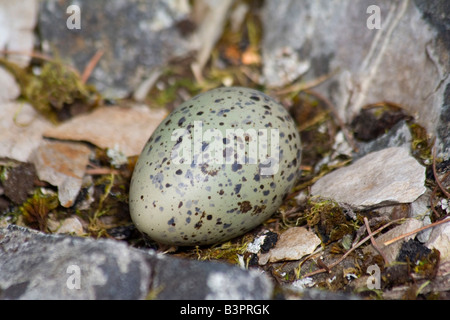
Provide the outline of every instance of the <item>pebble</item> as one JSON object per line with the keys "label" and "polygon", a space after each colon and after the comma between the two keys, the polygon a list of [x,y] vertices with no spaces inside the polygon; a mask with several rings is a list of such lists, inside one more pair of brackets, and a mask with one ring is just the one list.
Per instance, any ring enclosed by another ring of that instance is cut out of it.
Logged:
{"label": "pebble", "polygon": [[274,247],[268,253],[260,254],[259,259],[259,264],[264,265],[269,262],[273,262],[289,260],[299,260],[304,256],[313,252],[321,242],[320,238],[317,237],[314,232],[310,231],[304,227],[291,227],[281,234],[280,238]]}

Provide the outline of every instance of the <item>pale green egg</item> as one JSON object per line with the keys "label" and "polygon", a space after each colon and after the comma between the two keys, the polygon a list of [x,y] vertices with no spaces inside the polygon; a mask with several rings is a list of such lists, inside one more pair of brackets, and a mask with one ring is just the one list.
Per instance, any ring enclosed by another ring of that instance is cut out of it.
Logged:
{"label": "pale green egg", "polygon": [[283,106],[261,92],[251,89],[236,87],[215,89],[201,94],[185,102],[173,111],[156,129],[146,144],[137,162],[130,184],[130,215],[138,229],[155,241],[165,244],[183,246],[212,244],[225,241],[248,232],[269,218],[279,207],[294,185],[300,172],[301,142],[295,123]]}

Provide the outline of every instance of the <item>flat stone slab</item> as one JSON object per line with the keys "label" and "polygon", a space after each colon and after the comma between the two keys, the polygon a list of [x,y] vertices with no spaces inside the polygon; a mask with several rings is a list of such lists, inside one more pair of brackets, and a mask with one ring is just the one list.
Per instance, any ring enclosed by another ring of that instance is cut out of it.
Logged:
{"label": "flat stone slab", "polygon": [[241,299],[259,300],[271,298],[273,286],[267,277],[255,271],[244,270],[236,266],[217,262],[198,261],[178,258],[159,254],[152,250],[146,250],[129,247],[126,243],[110,239],[97,239],[59,235],[50,235],[10,224],[7,228],[0,228],[0,299],[46,299],[55,300],[78,299],[168,299],[187,300],[222,299],[230,300]]}
{"label": "flat stone slab", "polygon": [[352,164],[346,167],[341,168],[326,175],[317,181],[312,187],[311,191],[312,195],[330,198],[338,202],[347,204],[357,209],[368,209],[379,206],[400,203],[409,203],[415,200],[426,191],[425,184],[425,168],[414,159],[405,148],[398,147],[394,147],[370,153]]}

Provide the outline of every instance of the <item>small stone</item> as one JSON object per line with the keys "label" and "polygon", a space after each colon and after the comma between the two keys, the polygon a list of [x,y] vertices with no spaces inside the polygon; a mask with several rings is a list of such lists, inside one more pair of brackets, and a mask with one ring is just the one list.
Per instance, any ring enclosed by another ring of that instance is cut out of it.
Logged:
{"label": "small stone", "polygon": [[20,204],[27,200],[28,197],[34,187],[34,181],[36,177],[36,171],[33,165],[28,163],[22,163],[10,169],[7,172],[5,181],[3,182],[4,190],[5,195],[16,204]]}
{"label": "small stone", "polygon": [[319,195],[326,198],[330,198],[338,202],[346,203],[355,208],[362,210],[384,205],[400,203],[409,203],[415,200],[427,190],[424,185],[425,179],[425,168],[421,165],[412,157],[411,157],[406,149],[399,147],[394,147],[371,153],[353,163],[347,167],[341,168],[326,175],[317,181],[312,187],[311,192],[314,196]]}
{"label": "small stone", "polygon": [[299,260],[304,256],[313,252],[322,241],[312,232],[303,227],[292,227],[281,234],[280,238],[274,247],[267,253],[261,254],[259,257],[259,264],[264,265],[268,262],[273,262],[285,260]]}
{"label": "small stone", "polygon": [[[431,249],[435,248],[435,249],[439,250],[441,260],[450,260],[450,221],[448,222],[434,227],[427,242],[426,241],[426,246]],[[447,218],[448,221],[450,218]]]}
{"label": "small stone", "polygon": [[65,219],[60,222],[53,220],[49,219],[48,222],[48,226],[49,230],[55,233],[60,234],[72,234],[76,235],[81,236],[85,234],[83,227],[80,221],[77,217],[70,217],[66,219]]}

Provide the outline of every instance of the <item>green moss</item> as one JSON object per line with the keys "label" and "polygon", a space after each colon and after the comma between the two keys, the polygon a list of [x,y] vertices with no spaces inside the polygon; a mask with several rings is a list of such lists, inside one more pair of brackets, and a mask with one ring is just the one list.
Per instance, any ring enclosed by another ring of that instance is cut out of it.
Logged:
{"label": "green moss", "polygon": [[193,249],[188,249],[190,250],[180,252],[175,255],[186,258],[191,258],[195,257],[199,260],[204,261],[214,261],[216,260],[232,264],[239,264],[239,256],[242,256],[244,258],[244,262],[247,266],[249,262],[249,255],[246,250],[249,243],[253,242],[253,237],[250,233],[243,236],[230,241],[219,244],[209,247],[202,247],[198,246]]}
{"label": "green moss", "polygon": [[38,189],[19,209],[24,221],[29,227],[45,232],[47,231],[47,227],[48,215],[50,212],[58,207],[58,199],[56,194],[44,194]]}
{"label": "green moss", "polygon": [[346,217],[343,209],[334,200],[317,197],[311,197],[307,202],[306,207],[301,217],[296,221],[300,222],[302,217],[308,226],[315,229],[317,234],[320,235],[322,242],[326,244],[342,239],[346,234],[352,234],[357,226],[354,221],[349,221]]}
{"label": "green moss", "polygon": [[412,141],[411,146],[413,155],[418,158],[424,161],[429,162],[425,164],[431,164],[432,154],[432,148],[433,142],[429,138],[427,132],[425,128],[416,123],[413,123],[409,125],[412,137]]}
{"label": "green moss", "polygon": [[[179,78],[174,78],[174,82],[165,89],[158,92],[154,100],[158,106],[162,106],[163,107],[170,103],[175,101],[177,97],[177,93],[178,93],[180,89],[186,89],[190,94],[194,94],[198,93],[199,89],[198,85],[192,79],[188,78],[181,77]],[[170,76],[171,72],[168,71],[166,76]]]}
{"label": "green moss", "polygon": [[433,279],[436,275],[437,269],[439,265],[440,259],[440,252],[436,249],[432,249],[430,253],[427,255],[421,260],[414,263],[410,262],[414,272],[423,276],[427,279]]}
{"label": "green moss", "polygon": [[11,62],[4,59],[0,59],[0,64],[13,74],[21,88],[22,98],[29,102],[37,111],[56,124],[59,120],[58,113],[60,113],[64,107],[76,103],[87,104],[94,107],[97,102],[92,97],[96,95],[98,100],[99,95],[94,88],[83,83],[78,73],[66,66],[62,61],[56,60],[48,61],[43,64],[39,74],[35,75],[27,69],[23,69]]}

